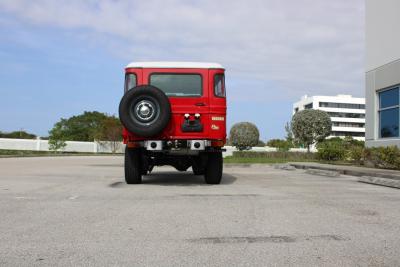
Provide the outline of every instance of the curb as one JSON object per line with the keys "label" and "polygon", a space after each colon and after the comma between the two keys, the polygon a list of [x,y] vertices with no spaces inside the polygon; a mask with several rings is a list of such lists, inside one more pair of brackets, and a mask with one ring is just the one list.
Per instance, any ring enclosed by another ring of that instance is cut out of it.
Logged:
{"label": "curb", "polygon": [[383,172],[375,169],[367,170],[352,170],[346,169],[346,166],[335,165],[331,167],[325,166],[316,166],[314,165],[312,166],[300,163],[289,163],[290,165],[295,167],[298,169],[315,169],[329,171],[334,171],[344,175],[357,176],[359,177],[366,176],[384,178],[392,179],[396,180],[400,180],[400,174],[398,175],[386,173]]}
{"label": "curb", "polygon": [[331,167],[325,166],[319,166],[313,165],[311,166],[306,164],[296,163],[288,163],[292,166],[298,169],[303,169],[309,172],[318,172],[318,170],[334,172],[340,174],[359,177],[358,180],[360,182],[390,187],[395,188],[400,188],[400,175],[386,173],[375,169],[367,170],[351,170],[346,168],[346,166],[342,166],[336,165]]}
{"label": "curb", "polygon": [[398,180],[387,178],[372,177],[368,176],[363,176],[358,179],[359,182],[378,185],[389,187],[396,188],[400,189],[400,180]]}

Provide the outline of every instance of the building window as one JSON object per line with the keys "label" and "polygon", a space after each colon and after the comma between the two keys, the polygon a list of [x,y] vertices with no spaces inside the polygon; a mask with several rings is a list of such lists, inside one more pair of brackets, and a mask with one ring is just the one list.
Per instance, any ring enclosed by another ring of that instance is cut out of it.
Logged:
{"label": "building window", "polygon": [[319,102],[319,107],[335,108],[352,109],[365,109],[365,104],[357,104],[345,103],[341,103],[323,102]]}
{"label": "building window", "polygon": [[364,128],[365,126],[365,124],[363,123],[344,122],[332,122],[332,125],[336,127],[347,127],[360,128]]}
{"label": "building window", "polygon": [[340,137],[352,136],[355,137],[364,137],[365,135],[365,133],[363,132],[354,132],[338,131],[332,131],[331,134],[331,136]]}
{"label": "building window", "polygon": [[299,109],[297,106],[295,109],[295,113],[296,113],[300,110]]}
{"label": "building window", "polygon": [[399,87],[379,92],[379,134],[380,138],[384,138],[399,137],[399,100],[400,96]]}
{"label": "building window", "polygon": [[330,117],[334,117],[351,118],[365,118],[365,114],[355,113],[348,113],[332,112],[328,112],[328,114]]}
{"label": "building window", "polygon": [[312,109],[313,107],[313,103],[310,103],[306,105],[305,104],[304,109]]}

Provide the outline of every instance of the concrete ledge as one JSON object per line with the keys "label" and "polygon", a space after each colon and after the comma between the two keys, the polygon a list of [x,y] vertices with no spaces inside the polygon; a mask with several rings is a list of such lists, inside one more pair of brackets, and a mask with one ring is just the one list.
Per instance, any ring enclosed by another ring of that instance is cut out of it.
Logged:
{"label": "concrete ledge", "polygon": [[289,164],[299,169],[313,169],[329,171],[334,171],[346,175],[362,177],[364,176],[368,177],[383,178],[391,179],[400,181],[400,171],[392,170],[379,169],[353,166],[337,165],[322,164],[318,163],[298,162]]}
{"label": "concrete ledge", "polygon": [[307,168],[306,173],[314,175],[317,175],[331,177],[339,177],[340,175],[341,174],[337,171],[326,170],[312,169],[308,169]]}
{"label": "concrete ledge", "polygon": [[400,180],[392,179],[388,178],[372,177],[368,176],[365,176],[361,177],[357,180],[360,182],[371,184],[379,185],[388,187],[399,188],[400,190]]}
{"label": "concrete ledge", "polygon": [[291,164],[278,164],[274,165],[275,170],[276,169],[278,169],[290,171],[297,169],[295,167],[290,165]]}

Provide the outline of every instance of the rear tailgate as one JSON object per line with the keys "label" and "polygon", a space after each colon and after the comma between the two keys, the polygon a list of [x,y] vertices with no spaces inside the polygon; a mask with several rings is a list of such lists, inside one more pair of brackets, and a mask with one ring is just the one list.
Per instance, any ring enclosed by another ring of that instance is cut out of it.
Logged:
{"label": "rear tailgate", "polygon": [[[208,139],[210,132],[210,109],[208,83],[208,69],[168,69],[164,68],[162,69],[144,69],[144,77],[146,83],[154,85],[164,91],[165,87],[161,89],[162,85],[157,86],[157,77],[172,75],[182,75],[194,77],[198,76],[198,82],[201,82],[201,95],[192,96],[178,95],[168,95],[170,100],[172,116],[171,117],[171,121],[163,132],[162,138],[171,139]],[[189,114],[190,116],[189,120],[195,120],[195,115],[196,113],[200,114],[200,122],[203,126],[202,132],[193,132],[183,131],[182,126],[185,121],[185,114]],[[182,88],[183,91],[186,88]]]}

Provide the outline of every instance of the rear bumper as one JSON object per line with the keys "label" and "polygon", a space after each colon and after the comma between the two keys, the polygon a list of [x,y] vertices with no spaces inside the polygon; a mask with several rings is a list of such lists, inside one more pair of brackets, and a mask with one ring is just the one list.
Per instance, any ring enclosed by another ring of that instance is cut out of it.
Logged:
{"label": "rear bumper", "polygon": [[[152,140],[140,141],[128,142],[126,146],[133,148],[142,148],[145,150],[153,152],[161,152],[175,154],[196,154],[199,152],[205,152],[222,151],[223,141],[216,141],[197,139],[192,139],[190,140]],[[217,146],[214,145],[217,144]]]}
{"label": "rear bumper", "polygon": [[184,149],[196,151],[204,151],[206,148],[211,146],[211,141],[207,140],[176,140],[172,141],[156,140],[150,140],[148,141],[144,141],[143,143],[143,147],[147,150],[153,151],[174,150]]}

